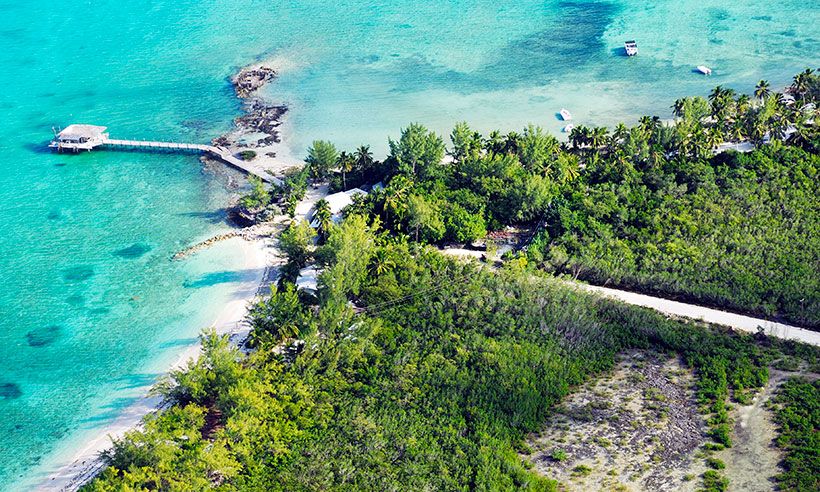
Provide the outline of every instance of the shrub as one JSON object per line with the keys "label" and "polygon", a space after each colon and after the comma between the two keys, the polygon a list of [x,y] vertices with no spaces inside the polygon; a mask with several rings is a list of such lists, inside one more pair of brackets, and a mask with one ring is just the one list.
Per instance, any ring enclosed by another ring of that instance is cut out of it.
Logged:
{"label": "shrub", "polygon": [[731,434],[731,430],[728,424],[719,424],[713,428],[710,432],[710,437],[720,444],[726,447],[732,447]]}
{"label": "shrub", "polygon": [[240,152],[239,151],[239,156],[242,160],[246,161],[250,161],[256,158],[257,157],[257,153],[255,151],[251,150],[244,150]]}
{"label": "shrub", "polygon": [[703,475],[703,492],[725,492],[728,488],[729,482],[728,478],[724,477],[714,470],[708,470]]}
{"label": "shrub", "polygon": [[820,446],[820,380],[812,382],[802,378],[792,378],[782,384],[775,399],[775,419],[779,426],[779,435],[776,440],[777,446],[784,450],[786,456],[783,462],[784,472],[776,476],[782,490],[813,491],[820,490],[820,459],[817,454]]}
{"label": "shrub", "polygon": [[568,458],[567,454],[563,449],[557,448],[552,451],[550,458],[557,462],[561,462],[567,459]]}

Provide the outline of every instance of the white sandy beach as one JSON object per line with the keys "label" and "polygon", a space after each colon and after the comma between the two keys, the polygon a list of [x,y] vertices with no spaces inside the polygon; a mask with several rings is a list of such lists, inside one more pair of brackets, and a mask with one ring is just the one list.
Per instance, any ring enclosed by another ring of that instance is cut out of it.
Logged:
{"label": "white sandy beach", "polygon": [[[143,396],[135,403],[127,408],[111,423],[99,431],[98,436],[89,441],[69,459],[55,465],[54,471],[48,473],[48,478],[38,486],[36,490],[49,490],[74,491],[95,475],[103,466],[98,457],[100,452],[111,447],[112,439],[122,437],[127,431],[138,428],[144,416],[159,409],[162,404],[161,398],[147,395],[150,387],[145,387]],[[232,341],[237,342],[245,338],[249,329],[243,321],[250,301],[256,296],[260,286],[264,279],[267,266],[270,265],[268,244],[263,240],[248,241],[238,238],[229,240],[242,252],[244,260],[243,266],[246,270],[257,272],[254,277],[239,284],[233,299],[225,305],[211,325],[221,334],[230,334]],[[190,359],[199,357],[201,347],[198,343],[185,348],[168,371],[183,367]]]}

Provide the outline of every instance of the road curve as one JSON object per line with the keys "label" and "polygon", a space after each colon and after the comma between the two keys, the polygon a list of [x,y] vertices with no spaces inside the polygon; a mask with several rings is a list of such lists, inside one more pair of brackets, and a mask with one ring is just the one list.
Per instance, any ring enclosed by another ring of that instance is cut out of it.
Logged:
{"label": "road curve", "polygon": [[[765,334],[777,338],[797,341],[816,346],[820,346],[820,333],[806,329],[785,324],[705,307],[637,293],[566,280],[565,283],[580,290],[594,293],[630,304],[650,308],[665,314],[702,321],[712,324],[720,325],[751,333],[757,333],[759,327],[763,328]],[[440,251],[451,256],[466,258],[480,259],[484,252],[456,248],[447,248]]]}
{"label": "road curve", "polygon": [[630,304],[651,308],[663,313],[702,321],[752,333],[756,333],[759,327],[763,328],[765,334],[782,339],[794,340],[820,347],[820,333],[802,328],[776,322],[680,302],[626,291],[574,282],[567,282],[581,290],[595,293]]}

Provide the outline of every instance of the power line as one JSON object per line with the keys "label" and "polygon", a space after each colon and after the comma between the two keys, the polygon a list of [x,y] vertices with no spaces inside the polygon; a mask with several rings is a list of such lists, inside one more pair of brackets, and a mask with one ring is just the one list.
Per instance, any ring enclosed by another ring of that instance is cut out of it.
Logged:
{"label": "power line", "polygon": [[454,278],[443,279],[442,281],[432,287],[414,292],[397,298],[370,306],[364,308],[365,311],[372,315],[377,315],[382,313],[387,310],[392,309],[399,306],[405,302],[415,298],[419,296],[440,290],[447,284],[463,281],[468,278],[471,272],[469,272]]}

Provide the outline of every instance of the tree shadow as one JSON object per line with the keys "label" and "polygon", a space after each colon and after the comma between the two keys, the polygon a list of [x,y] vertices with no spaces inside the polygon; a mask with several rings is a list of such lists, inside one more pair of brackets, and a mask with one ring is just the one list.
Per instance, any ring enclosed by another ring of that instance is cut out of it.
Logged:
{"label": "tree shadow", "polygon": [[228,283],[236,283],[246,281],[263,273],[264,269],[260,268],[258,269],[253,269],[213,272],[205,274],[196,279],[186,281],[182,284],[186,288],[200,288],[213,286]]}
{"label": "tree shadow", "polygon": [[182,216],[203,219],[213,224],[217,224],[221,223],[225,221],[228,215],[225,208],[212,211],[196,212],[186,212],[176,214]]}
{"label": "tree shadow", "polygon": [[158,346],[162,349],[172,348],[179,347],[185,347],[189,346],[194,345],[199,342],[199,337],[193,337],[189,338],[181,338],[164,342]]}
{"label": "tree shadow", "polygon": [[138,373],[134,374],[130,374],[121,376],[115,379],[116,383],[123,383],[117,386],[117,389],[131,389],[151,386],[161,377],[161,373]]}
{"label": "tree shadow", "polygon": [[136,396],[132,397],[123,397],[117,398],[107,404],[100,407],[102,411],[94,415],[81,420],[81,424],[92,424],[91,427],[103,422],[109,422],[113,421],[123,414],[124,411],[143,398],[140,396]]}

